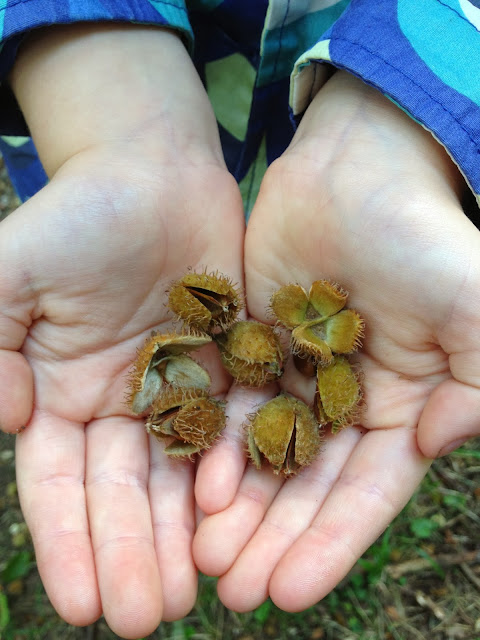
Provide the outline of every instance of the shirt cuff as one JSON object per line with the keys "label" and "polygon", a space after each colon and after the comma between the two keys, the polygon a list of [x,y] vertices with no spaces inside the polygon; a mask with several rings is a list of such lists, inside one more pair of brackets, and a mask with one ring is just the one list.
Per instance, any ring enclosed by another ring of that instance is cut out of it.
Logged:
{"label": "shirt cuff", "polygon": [[299,119],[322,84],[322,74],[315,72],[319,62],[325,62],[349,71],[382,92],[434,135],[445,148],[466,179],[476,197],[480,202],[480,85],[476,80],[475,60],[480,60],[480,10],[466,0],[390,0],[355,0],[319,42],[301,56],[296,62],[291,79],[290,104],[295,119]]}

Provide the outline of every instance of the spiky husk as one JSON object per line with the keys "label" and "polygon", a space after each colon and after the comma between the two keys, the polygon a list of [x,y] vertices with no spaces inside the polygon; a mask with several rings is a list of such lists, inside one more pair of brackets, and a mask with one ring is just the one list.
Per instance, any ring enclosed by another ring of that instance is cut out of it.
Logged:
{"label": "spiky husk", "polygon": [[193,444],[185,442],[175,439],[169,445],[164,448],[164,453],[171,458],[183,460],[187,458],[193,460],[194,454],[199,453],[201,448]]}
{"label": "spiky husk", "polygon": [[223,366],[232,376],[237,384],[245,387],[258,388],[265,386],[265,385],[278,379],[282,374],[282,370],[278,368],[275,364],[268,364],[266,367],[264,364],[254,363],[251,364],[227,354],[221,353],[221,358]]}
{"label": "spiky husk", "polygon": [[161,394],[157,396],[152,405],[151,410],[145,425],[148,432],[158,437],[169,436],[175,435],[172,418],[177,415],[182,406],[188,403],[208,396],[207,392],[203,389],[187,388],[183,388],[170,385],[163,387]]}
{"label": "spiky husk", "polygon": [[291,350],[293,354],[304,358],[311,357],[315,363],[319,363],[326,364],[332,360],[333,356],[331,349],[325,340],[325,331],[322,323],[312,326],[308,323],[304,323],[293,329],[291,337]]}
{"label": "spiky husk", "polygon": [[322,439],[318,424],[313,413],[309,407],[297,399],[295,408],[296,418],[295,457],[294,455],[295,467],[290,473],[294,473],[299,467],[304,467],[310,465],[317,456],[320,450]]}
{"label": "spiky husk", "polygon": [[172,286],[169,296],[169,308],[182,320],[189,326],[197,328],[202,331],[208,331],[212,322],[212,313],[182,284],[177,284]]}
{"label": "spiky husk", "polygon": [[293,329],[307,320],[311,320],[317,317],[323,319],[338,313],[345,306],[348,294],[339,286],[326,280],[318,280],[313,282],[308,293],[298,284],[285,285],[273,294],[270,303],[271,310],[279,323],[288,329]]}
{"label": "spiky husk", "polygon": [[[126,401],[131,411],[136,414],[140,414],[150,407],[155,398],[159,393],[164,382],[164,372],[155,369],[164,362],[163,370],[165,370],[166,361],[172,357],[200,348],[213,340],[209,335],[190,332],[171,333],[153,333],[146,339],[144,344],[137,352],[137,356],[130,371]],[[205,386],[205,376],[197,370],[194,364],[190,369],[196,369],[199,379],[199,386]],[[193,386],[192,384],[182,386]]]}
{"label": "spiky husk", "polygon": [[315,396],[315,412],[318,420],[324,423],[331,423],[334,433],[347,426],[358,423],[361,414],[362,392],[359,372],[348,362],[345,356],[336,356],[330,365],[323,367],[318,367],[317,374],[317,392]]}
{"label": "spiky husk", "polygon": [[295,425],[295,413],[292,399],[288,396],[280,395],[261,406],[251,419],[249,428],[249,432],[257,448],[277,472],[283,468],[287,452],[293,433]]}
{"label": "spiky husk", "polygon": [[176,417],[174,423],[174,427],[180,439],[196,446],[200,451],[210,447],[225,427],[226,419],[224,404],[210,397],[204,397],[196,400],[192,400],[183,406]]}
{"label": "spiky husk", "polygon": [[271,465],[275,473],[282,473],[287,476],[296,473],[300,467],[306,466],[312,462],[320,450],[321,442],[318,425],[312,412],[304,403],[293,397],[281,394],[264,405],[251,418],[247,427],[248,431],[247,444],[250,457],[257,468],[261,466],[262,455]]}
{"label": "spiky husk", "polygon": [[145,412],[152,404],[160,392],[163,384],[163,376],[154,368],[145,370],[140,385],[137,378],[131,375],[129,383],[129,388],[127,393],[126,402],[129,408],[135,415],[139,415]]}
{"label": "spiky husk", "polygon": [[188,325],[206,332],[224,331],[230,327],[236,319],[243,305],[238,289],[232,282],[230,278],[218,273],[197,273],[191,272],[172,285],[169,295],[169,308]]}
{"label": "spiky husk", "polygon": [[306,321],[293,329],[291,337],[291,349],[294,355],[313,358],[315,362],[321,365],[326,365],[331,362],[334,353],[343,354],[348,354],[357,350],[361,345],[364,329],[364,321],[356,311],[349,309],[345,309],[332,316],[322,319]]}
{"label": "spiky husk", "polygon": [[302,323],[305,319],[308,306],[308,297],[306,291],[300,285],[294,284],[290,284],[282,287],[272,295],[270,302],[270,307],[273,314],[279,323],[288,329],[292,329]]}
{"label": "spiky husk", "polygon": [[165,454],[176,457],[189,457],[194,453],[209,448],[218,437],[225,426],[226,418],[224,408],[224,404],[210,397],[205,391],[198,389],[181,389],[177,387],[170,387],[165,389],[163,394],[157,398],[152,408],[152,412],[146,423],[147,431],[159,439],[172,436],[175,440],[165,448]]}
{"label": "spiky husk", "polygon": [[260,387],[279,378],[283,372],[283,353],[279,339],[273,327],[252,321],[241,321],[235,323],[227,332],[218,336],[217,341],[223,365],[236,381],[241,385],[253,387]]}
{"label": "spiky husk", "polygon": [[361,346],[361,342],[364,334],[364,321],[357,312],[351,309],[346,309],[325,320],[325,340],[332,352],[340,354],[348,354],[354,352]]}
{"label": "spiky husk", "polygon": [[247,432],[247,452],[249,457],[256,468],[260,469],[262,465],[262,455],[257,445],[256,444],[252,429],[248,427]]}
{"label": "spiky husk", "polygon": [[308,296],[309,302],[315,311],[315,315],[324,318],[329,317],[339,312],[345,306],[348,295],[340,286],[326,280],[318,280],[312,283]]}

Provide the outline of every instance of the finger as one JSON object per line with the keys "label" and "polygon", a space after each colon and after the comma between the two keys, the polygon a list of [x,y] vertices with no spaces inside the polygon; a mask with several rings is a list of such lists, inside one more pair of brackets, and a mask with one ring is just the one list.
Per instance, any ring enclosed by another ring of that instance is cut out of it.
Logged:
{"label": "finger", "polygon": [[28,423],[33,409],[33,376],[31,368],[23,355],[17,352],[5,350],[0,350],[0,429],[7,432],[17,432]]}
{"label": "finger", "polygon": [[84,485],[85,438],[83,425],[58,418],[36,410],[27,429],[17,437],[16,454],[17,480],[22,510],[33,539],[38,569],[51,603],[62,618],[72,625],[89,625],[101,615],[101,603],[97,584],[94,560],[90,537]]}
{"label": "finger", "polygon": [[469,439],[480,436],[480,389],[469,386],[453,379],[449,379],[438,386],[431,394],[419,421],[418,436],[418,444],[424,455],[433,458],[448,454],[460,446]]}
{"label": "finger", "polygon": [[[0,249],[0,429],[9,432],[15,432],[28,423],[33,409],[33,377],[31,369],[24,357],[17,351],[21,348],[31,322],[34,304],[32,297],[32,288],[29,276],[30,265],[29,256],[16,254],[15,250],[18,246],[18,233],[14,224],[7,218],[1,222]],[[19,217],[17,211],[14,217]]]}
{"label": "finger", "polygon": [[231,504],[236,494],[243,475],[246,463],[245,424],[248,415],[254,412],[257,407],[274,396],[274,386],[270,385],[262,389],[247,389],[234,385],[227,396],[226,400],[227,424],[219,440],[212,448],[203,454],[198,467],[195,484],[195,495],[198,506],[206,514],[213,514],[224,510]]}
{"label": "finger", "polygon": [[274,570],[269,585],[270,596],[276,605],[286,611],[300,611],[316,603],[331,591],[348,572],[360,556],[378,537],[406,503],[425,474],[431,461],[423,457],[417,448],[415,431],[410,429],[398,429],[370,432],[360,440],[337,482],[311,525],[290,548]]}
{"label": "finger", "polygon": [[204,518],[199,526],[193,542],[193,553],[196,564],[200,571],[207,575],[220,576],[228,570],[256,530],[271,503],[281,486],[283,481],[280,476],[273,475],[270,469],[256,470],[253,466],[249,466],[246,471],[241,482],[237,493],[231,505],[223,511]]}
{"label": "finger", "polygon": [[188,614],[195,604],[197,589],[197,574],[192,555],[192,543],[195,527],[195,518],[193,492],[194,474],[194,464],[188,460],[184,462],[170,459],[163,451],[164,447],[152,437],[150,444],[150,469],[149,490],[155,545],[162,584],[164,607],[163,619],[169,621],[181,619]]}
{"label": "finger", "polygon": [[349,428],[334,436],[329,436],[322,451],[312,465],[297,476],[288,480],[278,493],[260,525],[229,571],[219,579],[217,588],[219,596],[225,606],[239,612],[251,611],[259,606],[268,596],[268,584],[276,565],[294,542],[310,525],[339,476],[343,467],[362,436],[361,429]]}
{"label": "finger", "polygon": [[137,638],[151,633],[160,623],[162,612],[162,592],[155,548],[149,500],[147,491],[149,464],[148,439],[141,422],[120,416],[92,421],[87,428],[87,452],[86,485],[88,510],[99,586],[105,618],[113,631],[122,637]]}

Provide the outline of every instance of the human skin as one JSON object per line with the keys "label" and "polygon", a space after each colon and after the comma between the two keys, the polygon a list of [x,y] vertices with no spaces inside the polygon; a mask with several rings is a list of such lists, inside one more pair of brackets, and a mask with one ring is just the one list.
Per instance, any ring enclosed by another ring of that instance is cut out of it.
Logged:
{"label": "human skin", "polygon": [[[459,200],[466,185],[453,163],[435,139],[386,98],[346,72],[337,72],[313,99],[287,151],[267,171],[248,226],[245,243],[245,270],[248,311],[255,320],[271,322],[267,307],[272,293],[285,283],[299,283],[307,289],[313,281],[322,278],[337,282],[351,294],[348,303],[364,317],[366,328],[364,347],[356,358],[363,371],[365,408],[360,425],[326,437],[325,447],[314,464],[286,482],[266,468],[259,471],[247,464],[240,432],[228,427],[224,439],[202,459],[196,476],[196,499],[205,516],[194,538],[194,558],[201,572],[220,577],[217,590],[224,605],[238,612],[253,610],[269,596],[280,609],[300,612],[329,593],[405,505],[435,458],[480,432],[480,233],[463,213]],[[313,387],[289,366],[280,387],[312,402]]]}
{"label": "human skin", "polygon": [[[240,193],[223,160],[215,118],[204,90],[181,40],[165,29],[101,24],[51,28],[30,37],[21,49],[10,80],[51,182],[0,224],[0,424],[7,433],[26,427],[17,437],[16,455],[18,488],[22,509],[33,538],[39,572],[53,606],[65,620],[74,625],[88,625],[103,613],[111,629],[122,638],[138,638],[152,633],[161,619],[172,620],[184,617],[195,603],[197,578],[191,550],[195,521],[193,489],[194,467],[190,462],[172,464],[157,441],[150,442],[141,419],[131,416],[125,404],[126,377],[137,350],[151,330],[171,327],[165,290],[188,269],[216,268],[241,284],[244,222]],[[225,394],[230,384],[211,348],[198,353],[212,375],[212,393]]]}
{"label": "human skin", "polygon": [[[475,297],[479,282],[479,234],[462,213],[458,200],[464,183],[446,154],[431,137],[382,96],[346,74],[337,72],[314,100],[287,152],[268,170],[244,240],[243,211],[237,187],[224,166],[214,117],[202,86],[179,39],[166,30],[95,25],[48,30],[28,39],[13,70],[12,84],[52,182],[0,225],[0,424],[8,432],[27,425],[17,440],[18,485],[23,509],[34,540],[40,574],[55,608],[71,624],[89,624],[102,613],[117,635],[133,638],[149,634],[160,621],[183,617],[194,603],[197,577],[191,550],[194,527],[193,466],[170,464],[156,441],[149,443],[140,420],[129,415],[124,406],[125,377],[136,350],[151,329],[168,326],[164,289],[187,268],[216,268],[242,284],[244,251],[248,311],[253,319],[270,322],[266,309],[271,293],[284,283],[298,282],[307,288],[317,278],[334,279],[351,292],[350,302],[366,319],[365,347],[358,358],[364,370],[366,410],[361,427],[348,429],[328,441],[317,463],[286,483],[269,471],[246,468],[242,424],[253,406],[276,393],[274,385],[258,391],[231,388],[211,351],[202,356],[213,375],[213,393],[227,394],[229,420],[224,439],[200,460],[196,484],[197,503],[205,515],[192,546],[199,569],[220,577],[218,594],[226,605],[238,611],[253,609],[269,595],[284,610],[301,610],[327,594],[406,503],[434,457],[456,440],[478,433],[477,346],[480,311]],[[281,386],[309,400],[312,390],[290,367]]]}

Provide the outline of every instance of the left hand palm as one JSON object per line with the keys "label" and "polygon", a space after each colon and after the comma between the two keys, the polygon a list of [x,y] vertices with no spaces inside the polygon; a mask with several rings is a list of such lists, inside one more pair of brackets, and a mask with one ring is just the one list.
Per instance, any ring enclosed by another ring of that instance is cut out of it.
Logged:
{"label": "left hand palm", "polygon": [[[198,504],[209,514],[197,532],[193,551],[200,570],[220,577],[218,591],[225,605],[241,612],[255,608],[269,595],[281,609],[297,611],[314,604],[332,589],[408,501],[435,456],[451,441],[476,434],[480,409],[480,306],[477,301],[480,284],[480,235],[461,210],[455,191],[460,182],[454,166],[434,140],[388,101],[352,77],[338,72],[311,104],[289,149],[268,171],[247,231],[245,260],[248,312],[256,319],[269,322],[266,310],[271,294],[281,285],[296,281],[307,289],[313,280],[324,278],[338,282],[351,293],[348,304],[359,311],[366,321],[365,347],[357,357],[364,373],[365,410],[360,428],[349,428],[334,437],[327,436],[325,447],[315,463],[285,483],[268,469],[257,471],[248,466],[242,478],[245,460],[231,435],[201,462],[196,489]],[[281,381],[286,390],[312,401],[313,387],[290,369]],[[214,470],[224,483],[215,498],[206,492]]]}
{"label": "left hand palm", "polygon": [[[244,224],[238,190],[227,170],[209,160],[193,168],[188,161],[155,165],[140,155],[116,157],[93,148],[75,156],[46,187],[1,223],[0,336],[3,342],[0,352],[0,420],[8,431],[29,422],[17,440],[17,478],[22,509],[34,541],[38,567],[53,606],[71,624],[88,625],[103,612],[110,627],[123,638],[150,634],[161,619],[177,619],[187,614],[195,602],[197,577],[191,554],[191,543],[195,526],[193,491],[194,466],[189,462],[173,462],[164,455],[161,444],[147,436],[141,419],[133,417],[126,405],[127,375],[138,349],[152,330],[172,331],[172,316],[166,308],[166,289],[190,267],[198,271],[214,265],[237,281],[241,281]],[[226,393],[231,381],[208,346],[198,356],[212,375],[212,394]],[[32,375],[35,382],[32,413]]]}

